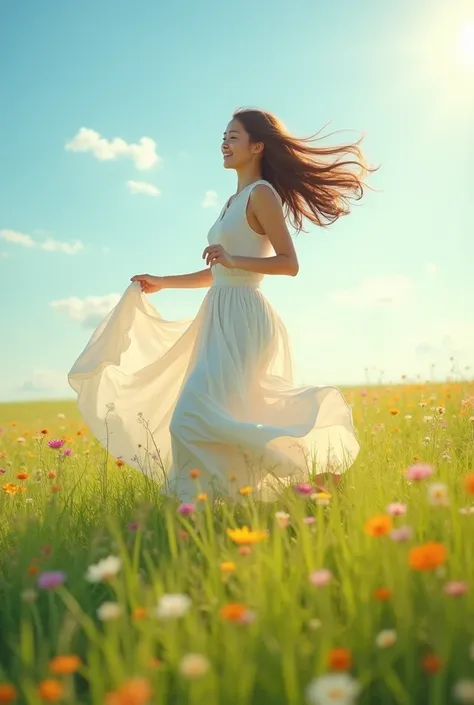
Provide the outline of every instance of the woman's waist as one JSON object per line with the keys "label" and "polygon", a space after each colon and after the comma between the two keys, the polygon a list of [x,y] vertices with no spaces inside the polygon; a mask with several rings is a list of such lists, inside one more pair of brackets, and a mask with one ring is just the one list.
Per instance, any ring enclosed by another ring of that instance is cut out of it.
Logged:
{"label": "woman's waist", "polygon": [[260,283],[263,279],[263,275],[259,273],[250,272],[240,269],[232,269],[224,267],[219,264],[213,266],[211,271],[213,279],[212,286],[244,287],[253,288],[259,288]]}

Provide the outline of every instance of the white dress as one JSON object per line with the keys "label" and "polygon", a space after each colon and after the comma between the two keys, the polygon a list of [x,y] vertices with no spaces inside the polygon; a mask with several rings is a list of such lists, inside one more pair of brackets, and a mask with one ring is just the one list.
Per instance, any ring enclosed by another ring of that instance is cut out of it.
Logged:
{"label": "white dress", "polygon": [[[89,428],[110,453],[163,484],[163,490],[186,502],[196,497],[197,484],[189,472],[198,468],[200,491],[234,497],[243,486],[251,486],[262,499],[274,498],[275,485],[307,480],[310,472],[345,472],[359,452],[350,407],[337,387],[294,387],[289,337],[283,324],[259,288],[263,275],[216,265],[212,268],[213,282],[194,320],[175,322],[163,320],[136,282],[130,285],[115,308],[98,327],[69,373],[69,383],[77,394],[79,408]],[[281,206],[281,199],[272,185],[265,181],[257,181],[244,188],[220,214],[207,236],[210,244],[220,243],[230,254],[251,257],[268,257],[274,252],[268,239],[252,230],[245,215],[252,187],[261,182],[273,190]]]}

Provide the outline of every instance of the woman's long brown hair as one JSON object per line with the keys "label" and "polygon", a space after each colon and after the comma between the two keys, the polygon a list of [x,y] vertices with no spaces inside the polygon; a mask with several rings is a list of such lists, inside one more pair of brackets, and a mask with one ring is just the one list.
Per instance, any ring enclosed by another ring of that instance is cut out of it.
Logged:
{"label": "woman's long brown hair", "polygon": [[240,108],[234,112],[233,117],[241,123],[253,142],[263,142],[264,148],[261,165],[262,169],[262,178],[273,185],[281,196],[288,220],[297,232],[304,231],[302,226],[304,217],[317,226],[327,226],[350,212],[350,203],[361,199],[364,193],[363,176],[377,169],[367,166],[359,146],[362,138],[356,142],[332,147],[311,146],[311,142],[318,138],[317,134],[306,138],[297,138],[289,133],[281,121],[271,113],[255,109]]}

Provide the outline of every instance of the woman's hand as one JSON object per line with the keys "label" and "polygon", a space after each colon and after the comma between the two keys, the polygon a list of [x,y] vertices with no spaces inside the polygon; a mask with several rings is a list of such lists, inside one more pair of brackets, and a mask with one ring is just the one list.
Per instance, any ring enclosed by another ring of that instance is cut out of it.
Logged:
{"label": "woman's hand", "polygon": [[145,274],[141,274],[137,275],[134,275],[131,279],[132,282],[139,282],[143,293],[150,294],[157,292],[164,288],[164,283],[162,277]]}
{"label": "woman's hand", "polygon": [[217,244],[206,247],[201,257],[206,260],[206,264],[212,267],[216,264],[219,264],[227,268],[235,268],[235,263],[231,255],[220,245]]}

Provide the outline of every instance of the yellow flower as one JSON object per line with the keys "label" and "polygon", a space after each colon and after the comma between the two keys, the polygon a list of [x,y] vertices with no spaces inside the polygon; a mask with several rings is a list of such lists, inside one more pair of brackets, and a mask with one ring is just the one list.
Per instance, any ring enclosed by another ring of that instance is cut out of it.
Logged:
{"label": "yellow flower", "polygon": [[249,496],[253,491],[252,487],[248,486],[247,486],[240,488],[239,493],[243,496]]}
{"label": "yellow flower", "polygon": [[239,545],[253,545],[267,539],[268,535],[266,531],[258,530],[251,531],[246,525],[242,528],[236,529],[227,529],[227,534],[233,542]]}
{"label": "yellow flower", "polygon": [[222,573],[231,573],[235,571],[236,567],[235,563],[231,561],[226,561],[228,562],[222,562],[220,565],[220,569]]}
{"label": "yellow flower", "polygon": [[394,416],[398,415],[400,412],[398,408],[391,408],[390,410],[390,414]]}
{"label": "yellow flower", "polygon": [[207,501],[207,497],[208,498],[206,493],[200,493],[199,495],[198,493],[197,499],[198,501],[203,502]]}

